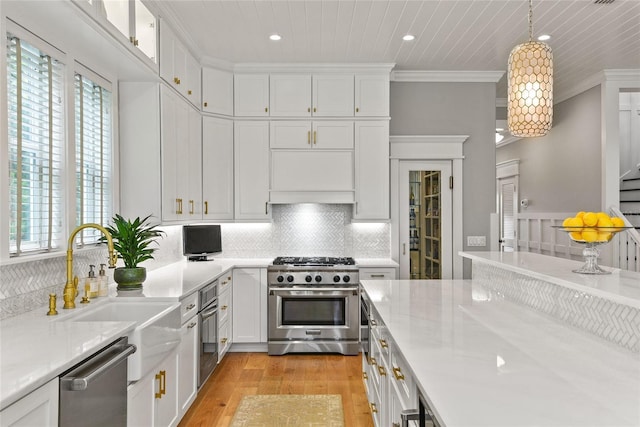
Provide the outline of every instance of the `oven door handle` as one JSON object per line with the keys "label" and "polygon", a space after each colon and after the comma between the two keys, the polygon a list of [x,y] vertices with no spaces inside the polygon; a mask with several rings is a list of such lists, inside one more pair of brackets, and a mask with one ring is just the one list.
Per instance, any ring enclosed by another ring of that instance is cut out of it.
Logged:
{"label": "oven door handle", "polygon": [[202,318],[203,321],[211,317],[218,311],[218,307],[216,306],[209,311],[204,312],[204,310],[201,314]]}
{"label": "oven door handle", "polygon": [[[358,294],[358,288],[277,288],[269,290],[269,295],[275,295],[279,293],[289,293],[293,291],[313,292],[320,293],[332,293],[337,296],[342,295],[346,295],[351,292],[353,296]],[[334,294],[339,291],[342,294]]]}

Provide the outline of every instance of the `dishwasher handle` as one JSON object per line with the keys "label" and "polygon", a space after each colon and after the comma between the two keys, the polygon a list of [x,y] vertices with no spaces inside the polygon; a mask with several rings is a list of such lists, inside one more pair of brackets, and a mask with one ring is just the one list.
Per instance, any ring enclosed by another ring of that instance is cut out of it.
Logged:
{"label": "dishwasher handle", "polygon": [[[71,376],[61,378],[61,382],[69,384],[69,391],[82,391],[87,389],[90,383],[106,372],[112,367],[124,360],[136,351],[136,346],[132,344],[127,344],[123,345],[118,343],[112,346],[108,351],[110,352],[114,352],[108,360],[104,361],[98,366],[86,375],[81,377],[75,377]],[[89,360],[87,364],[88,365],[94,361]]]}

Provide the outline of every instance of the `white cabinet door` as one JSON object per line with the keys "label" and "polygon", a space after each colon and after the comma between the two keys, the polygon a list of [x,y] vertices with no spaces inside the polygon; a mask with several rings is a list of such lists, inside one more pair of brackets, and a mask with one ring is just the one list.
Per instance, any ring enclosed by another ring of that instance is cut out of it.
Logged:
{"label": "white cabinet door", "polygon": [[1,426],[11,427],[48,426],[54,427],[58,425],[59,386],[57,377],[1,411],[0,416]]}
{"label": "white cabinet door", "polygon": [[143,54],[153,62],[157,64],[157,19],[153,14],[144,4],[141,0],[135,0],[134,12],[135,14],[134,25],[133,44],[138,47]]}
{"label": "white cabinet door", "polygon": [[308,149],[312,147],[311,122],[307,121],[273,121],[270,125],[270,147],[273,149]]}
{"label": "white cabinet door", "polygon": [[201,87],[200,78],[200,66],[198,62],[166,22],[161,20],[160,31],[160,76],[172,87],[196,107],[200,108]]}
{"label": "white cabinet door", "polygon": [[272,155],[272,191],[310,192],[325,191],[353,191],[354,187],[353,174],[353,151],[328,151],[314,150],[295,151],[273,150]]}
{"label": "white cabinet door", "polygon": [[201,96],[202,92],[201,87],[201,68],[199,63],[195,57],[191,53],[187,51],[185,56],[186,72],[186,81],[183,87],[182,83],[181,81],[182,90],[188,101],[192,103],[196,108],[200,109],[201,105]]}
{"label": "white cabinet door", "polygon": [[127,392],[127,427],[148,427],[154,425],[155,405],[156,398],[154,396],[155,377],[153,376],[158,372],[153,372],[145,377],[129,386]]}
{"label": "white cabinet door", "polygon": [[314,149],[345,149],[350,150],[354,148],[354,123],[350,121],[313,121],[312,145]]}
{"label": "white cabinet door", "polygon": [[233,302],[232,321],[232,334],[234,343],[253,343],[266,342],[267,319],[266,306],[266,270],[254,268],[248,268],[246,269],[234,269],[233,274],[233,281],[232,298]]}
{"label": "white cabinet door", "polygon": [[119,86],[120,176],[120,213],[126,218],[144,217],[149,214],[153,215],[152,221],[160,222],[162,201],[161,183],[162,179],[161,170],[161,151],[160,136],[161,128],[159,83],[135,82],[120,82]]}
{"label": "white cabinet door", "polygon": [[198,320],[196,315],[183,324],[181,333],[182,339],[178,349],[178,410],[181,417],[189,408],[195,399],[197,394],[197,382],[199,369],[198,360],[198,345],[199,341]]}
{"label": "white cabinet door", "polygon": [[389,117],[389,95],[390,87],[388,74],[380,74],[376,75],[355,75],[355,116]]}
{"label": "white cabinet door", "polygon": [[228,220],[233,219],[233,190],[234,186],[233,169],[233,121],[209,117],[203,117],[202,158],[202,198],[204,203],[202,217],[206,220]]}
{"label": "white cabinet door", "polygon": [[389,127],[388,121],[374,121],[370,122],[356,122],[355,127],[355,179],[356,201],[354,219],[365,220],[388,220],[390,215],[389,208]]}
{"label": "white cabinet door", "polygon": [[269,74],[234,74],[234,108],[235,116],[269,116]]}
{"label": "white cabinet door", "polygon": [[354,78],[353,74],[329,74],[325,75],[313,75],[313,115],[321,117],[340,116],[351,117],[354,113]]}
{"label": "white cabinet door", "polygon": [[192,221],[203,219],[202,186],[202,120],[200,112],[189,106],[188,111],[188,158],[186,168],[181,174],[187,178],[186,187],[187,200],[184,212],[185,219]]}
{"label": "white cabinet door", "polygon": [[155,407],[154,426],[161,427],[173,426],[177,424],[178,418],[178,353],[176,349],[162,362],[160,363],[158,372],[153,375],[155,380],[154,387]]}
{"label": "white cabinet door", "polygon": [[231,328],[232,322],[228,320],[219,326],[218,335],[218,363],[220,363],[228,351],[232,343]]}
{"label": "white cabinet door", "polygon": [[311,75],[307,74],[270,74],[270,114],[272,117],[276,116],[299,117],[311,116]]}
{"label": "white cabinet door", "polygon": [[268,220],[270,215],[268,210],[269,190],[269,121],[235,121],[234,126],[234,166],[235,188],[235,218],[241,220]]}
{"label": "white cabinet door", "polygon": [[162,167],[161,171],[162,177],[162,217],[163,221],[172,221],[177,220],[180,210],[180,201],[178,197],[178,187],[177,178],[178,170],[177,155],[178,157],[177,141],[178,103],[174,94],[168,89],[162,86],[161,91],[161,141]]}
{"label": "white cabinet door", "polygon": [[219,114],[233,116],[233,96],[234,91],[233,78],[233,73],[226,71],[206,67],[202,69],[202,111]]}

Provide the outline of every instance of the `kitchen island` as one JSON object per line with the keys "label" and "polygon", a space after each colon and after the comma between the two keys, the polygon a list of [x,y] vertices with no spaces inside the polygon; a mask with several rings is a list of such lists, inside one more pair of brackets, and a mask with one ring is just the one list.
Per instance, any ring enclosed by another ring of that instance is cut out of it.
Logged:
{"label": "kitchen island", "polygon": [[[422,281],[418,280],[381,281],[363,281],[362,286],[394,345],[406,361],[417,388],[441,425],[452,426],[636,426],[640,425],[640,354],[573,325],[559,318],[511,299],[489,282],[486,275],[471,280]],[[554,268],[560,268],[557,279],[571,285],[581,294],[589,295],[583,287],[587,286],[597,290],[599,299],[609,297],[616,302],[635,300],[634,286],[627,279],[640,283],[640,274],[624,272],[601,280],[611,287],[597,285],[600,278],[563,275],[564,266],[570,271],[575,262],[555,258],[520,254],[515,262],[510,257],[502,264],[499,256],[488,253],[466,254],[473,259],[475,271],[476,261],[489,263],[495,268],[538,277],[554,282],[553,274],[542,266],[541,271],[528,271],[525,260],[538,266],[547,261]]]}

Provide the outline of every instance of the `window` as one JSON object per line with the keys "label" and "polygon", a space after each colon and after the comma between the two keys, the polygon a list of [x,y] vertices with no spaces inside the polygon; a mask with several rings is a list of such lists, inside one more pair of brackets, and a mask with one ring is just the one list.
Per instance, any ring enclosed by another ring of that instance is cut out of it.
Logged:
{"label": "window", "polygon": [[[83,75],[75,73],[75,126],[76,148],[76,225],[90,222],[105,225],[111,216],[111,180],[112,139],[111,135],[112,123],[111,107],[112,103],[111,92]],[[92,243],[97,243],[101,235],[99,231],[92,228],[83,230],[79,243],[83,244]]]}
{"label": "window", "polygon": [[9,253],[14,256],[24,252],[44,252],[60,247],[63,229],[63,189],[64,129],[64,86],[63,81],[64,65],[35,47],[11,34],[7,34],[7,67],[9,186],[10,217],[9,222]]}

